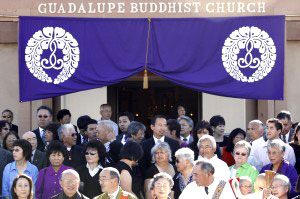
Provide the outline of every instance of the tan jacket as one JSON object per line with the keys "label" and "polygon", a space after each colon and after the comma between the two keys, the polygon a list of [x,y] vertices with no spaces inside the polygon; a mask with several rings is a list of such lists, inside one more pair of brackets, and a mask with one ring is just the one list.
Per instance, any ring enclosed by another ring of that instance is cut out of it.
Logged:
{"label": "tan jacket", "polygon": [[[136,196],[128,192],[124,191],[120,188],[120,189],[117,195],[116,199],[139,199]],[[110,199],[109,195],[106,193],[104,193],[100,195],[93,198],[94,199]]]}

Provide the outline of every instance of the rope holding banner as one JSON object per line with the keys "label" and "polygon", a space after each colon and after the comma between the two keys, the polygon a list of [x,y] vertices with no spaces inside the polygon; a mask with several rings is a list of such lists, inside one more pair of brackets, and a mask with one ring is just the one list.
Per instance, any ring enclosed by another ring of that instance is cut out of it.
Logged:
{"label": "rope holding banner", "polygon": [[149,41],[150,39],[150,30],[151,18],[148,18],[148,33],[147,38],[146,53],[146,59],[144,69],[145,67],[144,71],[143,84],[143,89],[148,89],[148,76],[147,72],[148,56]]}

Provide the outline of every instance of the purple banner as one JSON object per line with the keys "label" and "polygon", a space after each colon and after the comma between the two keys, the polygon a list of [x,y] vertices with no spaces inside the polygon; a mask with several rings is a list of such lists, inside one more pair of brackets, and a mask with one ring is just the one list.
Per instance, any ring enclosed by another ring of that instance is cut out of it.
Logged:
{"label": "purple banner", "polygon": [[[205,18],[167,19],[151,19],[150,38],[148,57],[148,69],[152,72],[182,86],[200,91],[223,96],[242,98],[278,100],[283,98],[284,44],[284,16],[265,16],[259,17]],[[20,17],[19,44],[20,102],[47,98],[114,84],[123,80],[143,70],[146,58],[148,19],[112,19],[41,17]]]}

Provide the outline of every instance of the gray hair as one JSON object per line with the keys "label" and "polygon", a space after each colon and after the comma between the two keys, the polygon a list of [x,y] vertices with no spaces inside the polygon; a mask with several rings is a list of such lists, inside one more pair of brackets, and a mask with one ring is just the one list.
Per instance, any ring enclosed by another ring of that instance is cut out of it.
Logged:
{"label": "gray hair", "polygon": [[213,148],[216,149],[216,142],[213,136],[209,135],[204,135],[198,140],[197,147],[200,148],[201,143],[204,141],[210,141]]}
{"label": "gray hair", "polygon": [[242,147],[246,149],[247,151],[247,155],[248,157],[251,151],[251,147],[250,143],[246,142],[248,141],[242,140],[240,141],[235,144],[234,151],[235,152],[237,148],[242,148]]}
{"label": "gray hair", "polygon": [[149,189],[153,190],[155,186],[155,183],[160,179],[166,179],[169,183],[170,187],[170,191],[173,188],[174,182],[171,176],[168,174],[164,172],[161,172],[155,175],[154,176],[151,184],[151,188]]}
{"label": "gray hair", "polygon": [[188,160],[193,167],[194,165],[194,151],[189,148],[185,147],[183,148],[182,148],[176,151],[175,156],[177,159],[180,158],[185,159],[183,160]]}
{"label": "gray hair", "polygon": [[62,140],[62,135],[64,135],[67,131],[68,133],[69,129],[75,129],[73,125],[71,124],[64,124],[62,125],[58,128],[58,132],[59,140]]}
{"label": "gray hair", "polygon": [[260,129],[264,129],[264,125],[263,122],[262,122],[259,120],[253,120],[248,123],[251,124],[249,123],[254,123],[258,124],[259,128]]}
{"label": "gray hair", "polygon": [[287,194],[289,194],[291,190],[291,185],[289,179],[289,178],[284,175],[280,174],[276,174],[274,178],[273,179],[272,185],[275,180],[281,181],[282,186],[284,186],[288,187],[288,191]]}
{"label": "gray hair", "polygon": [[195,166],[199,166],[202,171],[210,173],[213,175],[215,173],[215,169],[213,165],[206,159],[202,159],[204,160],[198,160],[195,162]]}
{"label": "gray hair", "polygon": [[127,131],[128,134],[131,135],[137,135],[138,131],[140,130],[145,131],[146,129],[145,125],[141,123],[136,121],[132,121],[129,125]]}
{"label": "gray hair", "polygon": [[177,118],[177,121],[180,122],[181,120],[185,120],[192,129],[194,126],[193,120],[189,117],[187,116],[181,116]]}
{"label": "gray hair", "polygon": [[239,183],[240,187],[241,187],[244,182],[247,181],[249,181],[252,185],[252,179],[250,177],[246,176],[241,176],[240,179]]}
{"label": "gray hair", "polygon": [[273,140],[269,142],[268,141],[267,148],[268,152],[271,148],[275,148],[279,149],[279,151],[284,153],[286,148],[285,145],[285,143],[279,139],[275,139]]}
{"label": "gray hair", "polygon": [[74,175],[80,182],[80,177],[78,173],[78,172],[73,169],[69,169],[65,170],[62,172],[60,180],[62,181],[65,175],[67,174],[71,174]]}
{"label": "gray hair", "polygon": [[172,161],[171,154],[172,156],[172,154],[169,144],[165,142],[162,142],[157,144],[151,149],[151,153],[152,159],[151,163],[155,163],[155,152],[158,150],[163,150],[167,152],[168,154],[168,158],[171,163]]}
{"label": "gray hair", "polygon": [[112,178],[113,179],[117,179],[118,180],[118,184],[120,184],[120,175],[119,171],[115,168],[111,167],[107,167],[105,168],[100,172],[109,171],[111,179]]}
{"label": "gray hair", "polygon": [[102,126],[107,130],[110,132],[114,132],[112,133],[116,134],[115,130],[114,130],[112,121],[108,120],[100,120],[97,122],[98,126]]}

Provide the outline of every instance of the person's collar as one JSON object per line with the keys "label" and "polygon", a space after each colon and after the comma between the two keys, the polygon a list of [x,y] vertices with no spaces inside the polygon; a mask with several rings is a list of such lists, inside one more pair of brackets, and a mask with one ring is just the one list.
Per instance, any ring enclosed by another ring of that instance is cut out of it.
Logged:
{"label": "person's collar", "polygon": [[44,129],[40,127],[39,128],[40,133],[41,132],[45,130],[46,129]]}
{"label": "person's collar", "polygon": [[115,199],[117,196],[120,190],[120,187],[118,186],[117,190],[111,194],[108,194],[109,197]]}
{"label": "person's collar", "polygon": [[36,151],[36,149],[32,151],[32,155],[33,157]]}
{"label": "person's collar", "polygon": [[161,137],[160,139],[156,138],[157,137],[153,136],[155,144],[156,144],[158,140],[161,140],[159,141],[164,142],[165,138],[165,136]]}
{"label": "person's collar", "polygon": [[98,166],[93,169],[92,170],[87,162],[86,166],[88,169],[92,171],[97,168],[102,169],[104,168],[102,167],[99,163]]}
{"label": "person's collar", "polygon": [[183,139],[187,139],[188,142],[190,138],[190,135],[189,135],[186,137],[180,136],[180,138],[183,142]]}
{"label": "person's collar", "polygon": [[73,196],[69,197],[63,192],[63,198],[70,199],[76,199],[78,195],[79,196],[80,196],[78,192],[76,192]]}

